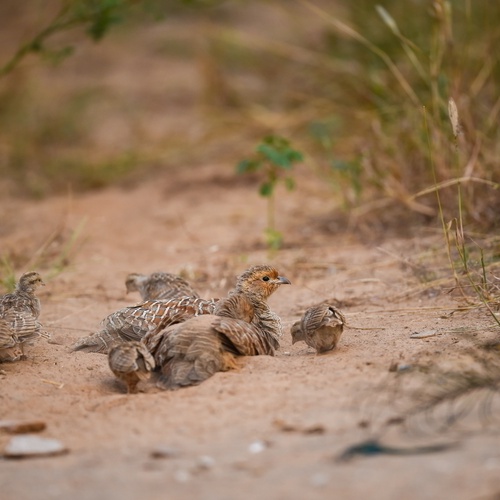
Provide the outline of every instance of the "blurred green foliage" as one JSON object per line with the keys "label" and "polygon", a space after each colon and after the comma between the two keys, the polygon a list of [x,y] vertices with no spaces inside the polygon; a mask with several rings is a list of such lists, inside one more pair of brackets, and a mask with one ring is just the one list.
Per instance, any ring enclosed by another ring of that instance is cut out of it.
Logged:
{"label": "blurred green foliage", "polygon": [[[298,0],[294,3],[281,0],[251,2],[128,0],[65,0],[49,22],[2,67],[13,70],[31,50],[57,61],[71,54],[85,38],[62,39],[52,35],[77,28],[88,37],[98,41],[121,25],[114,43],[122,43],[125,57],[130,33],[146,33],[153,22],[166,23],[153,40],[143,42],[160,65],[173,56],[197,68],[199,91],[187,105],[200,107],[197,141],[192,140],[193,133],[181,129],[154,144],[139,119],[139,105],[134,108],[96,85],[86,90],[80,89],[48,105],[32,80],[16,71],[5,75],[0,93],[0,124],[5,135],[0,168],[3,177],[12,180],[22,192],[38,195],[61,189],[69,182],[78,190],[102,186],[134,174],[134,169],[182,162],[237,161],[243,151],[264,136],[287,136],[307,157],[307,166],[318,179],[332,186],[332,195],[350,217],[364,217],[385,223],[404,214],[421,220],[434,220],[438,215],[434,190],[439,188],[446,219],[453,217],[457,204],[454,180],[465,185],[462,195],[464,223],[486,228],[497,225],[500,200],[493,188],[500,182],[499,156],[500,74],[498,46],[500,35],[500,4],[466,1],[436,0],[431,2],[386,0],[378,4],[365,0],[347,3]],[[118,148],[102,150],[88,139],[98,120],[97,110],[118,116],[134,137]],[[460,137],[455,137],[447,115],[450,96],[456,101],[461,129]],[[185,30],[187,37],[172,33],[176,24]],[[145,97],[149,93],[146,76],[142,77]]]}
{"label": "blurred green foliage", "polygon": [[267,246],[272,250],[277,250],[283,245],[283,234],[276,229],[276,201],[275,192],[278,184],[283,183],[288,190],[294,189],[296,183],[292,174],[293,164],[303,161],[302,153],[294,149],[285,137],[271,135],[264,138],[257,146],[254,153],[250,158],[246,158],[239,162],[236,169],[239,174],[256,174],[262,180],[259,189],[259,194],[268,199],[267,216],[267,225],[265,232]]}

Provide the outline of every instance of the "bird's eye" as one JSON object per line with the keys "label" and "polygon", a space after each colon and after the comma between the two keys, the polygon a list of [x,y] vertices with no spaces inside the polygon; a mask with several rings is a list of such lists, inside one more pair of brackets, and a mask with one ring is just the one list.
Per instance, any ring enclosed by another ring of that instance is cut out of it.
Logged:
{"label": "bird's eye", "polygon": [[270,280],[269,276],[264,276],[262,279],[262,280],[267,282],[268,281]]}

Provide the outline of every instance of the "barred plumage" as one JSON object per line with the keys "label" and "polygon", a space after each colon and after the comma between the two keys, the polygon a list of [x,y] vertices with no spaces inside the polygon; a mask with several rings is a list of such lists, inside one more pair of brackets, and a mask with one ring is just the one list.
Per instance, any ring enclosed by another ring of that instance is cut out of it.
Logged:
{"label": "barred plumage", "polygon": [[166,300],[188,296],[193,297],[199,297],[199,295],[185,279],[178,275],[164,272],[156,272],[149,275],[145,275],[137,273],[132,273],[127,276],[126,281],[126,286],[127,292],[136,291],[140,293],[142,300]]}
{"label": "barred plumage", "polygon": [[45,285],[40,276],[37,272],[27,272],[22,275],[19,280],[13,293],[10,293],[0,297],[0,317],[3,317],[6,312],[12,309],[18,312],[25,312],[31,314],[36,320],[40,314],[40,301],[35,295],[36,288]]}
{"label": "barred plumage", "polygon": [[15,361],[21,358],[22,352],[19,344],[12,330],[10,323],[4,318],[0,318],[0,362],[7,361]]}
{"label": "barred plumage", "polygon": [[323,353],[334,349],[337,345],[343,332],[345,322],[345,318],[341,311],[335,307],[322,304],[308,308],[300,320],[294,323],[291,329],[292,341],[293,344],[299,341],[303,341],[309,346],[316,349],[317,354]]}
{"label": "barred plumage", "polygon": [[109,367],[116,377],[121,380],[126,384],[128,393],[136,393],[138,382],[149,379],[155,366],[155,362],[153,357],[142,342],[134,341],[121,343],[112,347],[109,353],[108,358]]}
{"label": "barred plumage", "polygon": [[268,266],[254,266],[239,277],[235,289],[218,304],[213,315],[200,316],[172,326],[156,334],[148,334],[144,340],[150,352],[154,353],[156,365],[162,371],[158,386],[167,389],[176,389],[181,387],[199,384],[218,371],[225,371],[235,366],[234,356],[272,355],[279,346],[279,338],[282,333],[281,319],[269,309],[266,299],[282,284],[291,284],[288,279],[279,275],[275,268]]}
{"label": "barred plumage", "polygon": [[121,309],[111,314],[102,321],[99,331],[90,336],[79,339],[73,346],[72,350],[84,350],[88,352],[96,352],[107,353],[114,344],[121,342],[141,340],[147,334],[154,334],[170,325],[184,321],[189,318],[203,314],[210,314],[214,312],[218,299],[204,299],[192,297],[183,297],[178,299],[146,301],[140,304]]}
{"label": "barred plumage", "polygon": [[37,320],[40,314],[40,301],[35,295],[36,289],[44,284],[38,273],[34,272],[27,272],[22,275],[13,292],[0,297],[0,361],[16,361],[24,356],[24,345],[31,340],[40,335],[41,329],[41,325]]}

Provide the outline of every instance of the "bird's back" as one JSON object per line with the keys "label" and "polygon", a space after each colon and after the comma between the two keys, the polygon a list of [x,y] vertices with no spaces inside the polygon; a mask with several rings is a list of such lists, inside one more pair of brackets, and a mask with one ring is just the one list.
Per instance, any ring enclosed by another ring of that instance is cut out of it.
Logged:
{"label": "bird's back", "polygon": [[127,291],[135,290],[139,292],[143,300],[166,300],[188,296],[197,298],[199,296],[188,281],[178,275],[164,272],[156,272],[148,276],[134,273],[130,274],[126,281]]}
{"label": "bird's back", "polygon": [[207,379],[217,372],[229,369],[229,358],[216,331],[212,325],[217,316],[211,315],[205,315],[192,318],[185,322],[178,325],[174,325],[165,330],[161,341],[155,354],[155,361],[161,368],[162,374],[160,380],[160,386],[169,389],[175,389],[185,386],[196,385]]}
{"label": "bird's back", "polygon": [[331,306],[320,305],[307,310],[302,319],[301,323],[301,327],[304,333],[306,344],[316,349],[318,353],[326,352],[335,348],[343,331],[343,327],[345,322],[345,318],[339,310]]}
{"label": "bird's back", "polygon": [[18,312],[22,312],[30,314],[36,319],[40,316],[40,302],[38,298],[31,293],[20,291],[16,291],[0,297],[0,317],[4,317],[7,312],[13,310]]}
{"label": "bird's back", "polygon": [[211,313],[215,310],[217,299],[203,299],[191,297],[185,297],[166,301],[157,300],[147,301],[135,306],[126,307],[111,314],[102,321],[100,330],[91,336],[82,338],[73,345],[73,350],[85,350],[91,352],[108,352],[110,346],[117,342],[144,340],[147,346],[152,346],[160,340],[156,336],[167,326],[181,322],[194,316]]}

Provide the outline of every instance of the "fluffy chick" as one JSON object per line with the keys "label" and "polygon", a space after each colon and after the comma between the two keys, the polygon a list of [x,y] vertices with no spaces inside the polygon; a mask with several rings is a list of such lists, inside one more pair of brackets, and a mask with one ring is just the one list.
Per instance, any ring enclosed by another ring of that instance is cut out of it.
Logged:
{"label": "fluffy chick", "polygon": [[342,334],[345,323],[345,317],[339,310],[333,306],[325,305],[318,305],[307,309],[301,319],[293,324],[291,329],[292,341],[292,345],[299,341],[303,341],[309,346],[316,349],[317,354],[328,352],[336,347]]}
{"label": "fluffy chick", "polygon": [[137,386],[140,381],[147,380],[150,376],[155,367],[155,362],[153,357],[142,342],[136,341],[127,342],[115,345],[110,351],[108,355],[108,359],[109,367],[116,377],[125,383],[127,387],[127,393],[133,393],[137,392]]}
{"label": "fluffy chick", "polygon": [[40,335],[41,331],[41,326],[37,319],[40,314],[40,302],[35,293],[38,287],[44,285],[40,275],[36,272],[27,272],[22,275],[19,280],[13,293],[6,294],[0,297],[0,361],[15,361],[24,357],[24,346],[32,340]]}

